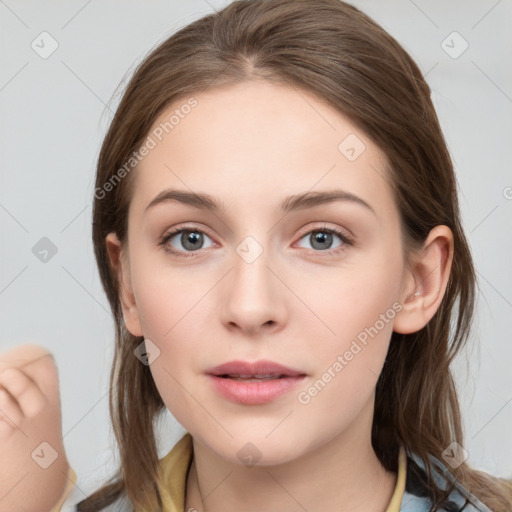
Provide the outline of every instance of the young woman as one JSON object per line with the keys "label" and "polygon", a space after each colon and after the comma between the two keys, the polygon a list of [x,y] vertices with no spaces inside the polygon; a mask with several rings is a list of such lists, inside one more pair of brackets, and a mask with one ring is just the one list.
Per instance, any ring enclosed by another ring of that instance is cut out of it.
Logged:
{"label": "young woman", "polygon": [[[453,167],[426,84],[416,64],[393,38],[359,10],[338,0],[238,1],[183,28],[155,49],[140,65],[128,85],[104,141],[98,161],[93,216],[93,239],[100,276],[116,321],[116,353],[111,378],[110,410],[120,453],[120,469],[110,482],[76,506],[78,511],[211,512],[278,510],[394,512],[451,511],[512,511],[511,484],[471,468],[467,462],[458,399],[449,365],[468,338],[474,304],[475,276],[469,248],[461,226]],[[162,460],[158,458],[153,423],[166,407],[188,432]]]}

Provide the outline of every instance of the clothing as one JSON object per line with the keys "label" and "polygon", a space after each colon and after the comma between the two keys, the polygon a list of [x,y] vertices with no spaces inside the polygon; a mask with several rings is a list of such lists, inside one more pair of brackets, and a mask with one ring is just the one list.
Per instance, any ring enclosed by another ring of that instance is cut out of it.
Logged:
{"label": "clothing", "polygon": [[[402,446],[399,451],[397,481],[394,492],[385,512],[429,512],[431,504],[423,478],[425,464],[418,456],[407,452]],[[192,461],[193,453],[192,436],[187,432],[160,461],[160,467],[163,481],[168,483],[161,493],[164,506],[163,512],[184,512],[184,503],[188,472]],[[457,482],[456,487],[450,494],[449,501],[446,506],[437,512],[493,512],[465,488]],[[439,487],[446,488],[454,479],[447,469],[438,459],[431,457],[434,468],[434,477]],[[107,507],[101,512],[132,512],[130,501],[127,496],[123,496]],[[66,512],[57,508],[53,512]],[[76,507],[70,510],[76,511]]]}
{"label": "clothing", "polygon": [[50,512],[65,512],[64,503],[69,502],[69,498],[75,493],[72,493],[73,490],[77,481],[77,476],[74,470],[70,467],[68,470],[67,483],[63,494],[58,503],[52,508]]}

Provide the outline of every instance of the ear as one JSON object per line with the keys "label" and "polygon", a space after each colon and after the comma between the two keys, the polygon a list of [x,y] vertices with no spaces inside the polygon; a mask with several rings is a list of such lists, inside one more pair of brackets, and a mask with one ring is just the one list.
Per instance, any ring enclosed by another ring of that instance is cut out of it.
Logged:
{"label": "ear", "polygon": [[453,257],[453,234],[448,226],[440,225],[431,230],[427,239],[420,250],[411,255],[410,260],[403,283],[400,300],[402,308],[395,318],[394,331],[403,334],[409,334],[421,330],[435,314],[443,298],[449,279]]}
{"label": "ear", "polygon": [[135,336],[143,336],[139,315],[134,295],[131,284],[128,256],[125,252],[125,248],[118,239],[116,234],[113,232],[107,235],[105,239],[111,267],[116,274],[119,288],[118,292],[120,298],[125,324],[129,332]]}

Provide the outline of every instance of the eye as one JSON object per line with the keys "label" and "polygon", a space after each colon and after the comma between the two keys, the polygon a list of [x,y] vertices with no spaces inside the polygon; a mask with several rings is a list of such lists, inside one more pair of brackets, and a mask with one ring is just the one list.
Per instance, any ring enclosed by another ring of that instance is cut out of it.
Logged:
{"label": "eye", "polygon": [[[201,230],[194,227],[182,227],[174,230],[164,236],[159,243],[165,251],[178,256],[189,257],[194,255],[192,253],[197,252],[204,248],[205,237],[210,240],[212,239]],[[322,227],[308,232],[300,240],[306,239],[312,244],[311,249],[317,252],[323,252],[327,255],[336,254],[345,250],[347,246],[353,245],[351,240],[348,235],[335,228]],[[333,236],[338,238],[341,242],[332,249],[333,240]],[[206,247],[210,247],[214,245],[213,243]]]}
{"label": "eye", "polygon": [[[346,234],[335,228],[330,228],[325,227],[317,229],[308,232],[301,240],[306,239],[311,245],[313,250],[317,252],[324,252],[328,254],[338,253],[346,249],[346,246],[352,245],[350,238]],[[332,248],[333,240],[333,235],[342,241],[334,248]]]}
{"label": "eye", "polygon": [[190,227],[185,227],[174,230],[163,237],[159,244],[168,252],[182,256],[190,256],[186,253],[194,252],[204,248],[204,243],[205,237],[211,240],[204,232],[198,229]]}

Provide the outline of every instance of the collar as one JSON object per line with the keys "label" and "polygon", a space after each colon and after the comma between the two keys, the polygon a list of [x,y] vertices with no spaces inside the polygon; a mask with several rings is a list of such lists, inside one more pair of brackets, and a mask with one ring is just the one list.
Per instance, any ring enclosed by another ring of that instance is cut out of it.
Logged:
{"label": "collar", "polygon": [[[418,456],[400,447],[398,465],[397,485],[385,512],[430,512],[432,508],[432,501],[429,496],[428,481],[423,460]],[[188,473],[193,458],[193,445],[191,435],[187,432],[174,446],[168,454],[160,460],[159,471],[161,493],[163,504],[163,512],[184,512],[186,486]],[[454,482],[455,488],[450,494],[447,502],[442,508],[438,508],[436,512],[493,512],[459,483],[455,479],[451,473],[437,458],[430,456],[433,467],[433,477],[438,486],[444,489],[449,483]],[[127,497],[124,495],[102,511],[107,512],[131,512],[133,507]]]}
{"label": "collar", "polygon": [[[429,458],[432,465],[433,475],[433,479],[439,488],[445,489],[453,482],[454,488],[450,493],[446,502],[438,512],[493,512],[473,494],[457,481],[453,475],[448,469],[440,460],[429,454]],[[427,483],[426,464],[419,456],[411,452],[407,453],[408,460],[407,481],[400,512],[429,512],[432,502],[429,498],[429,493]]]}

